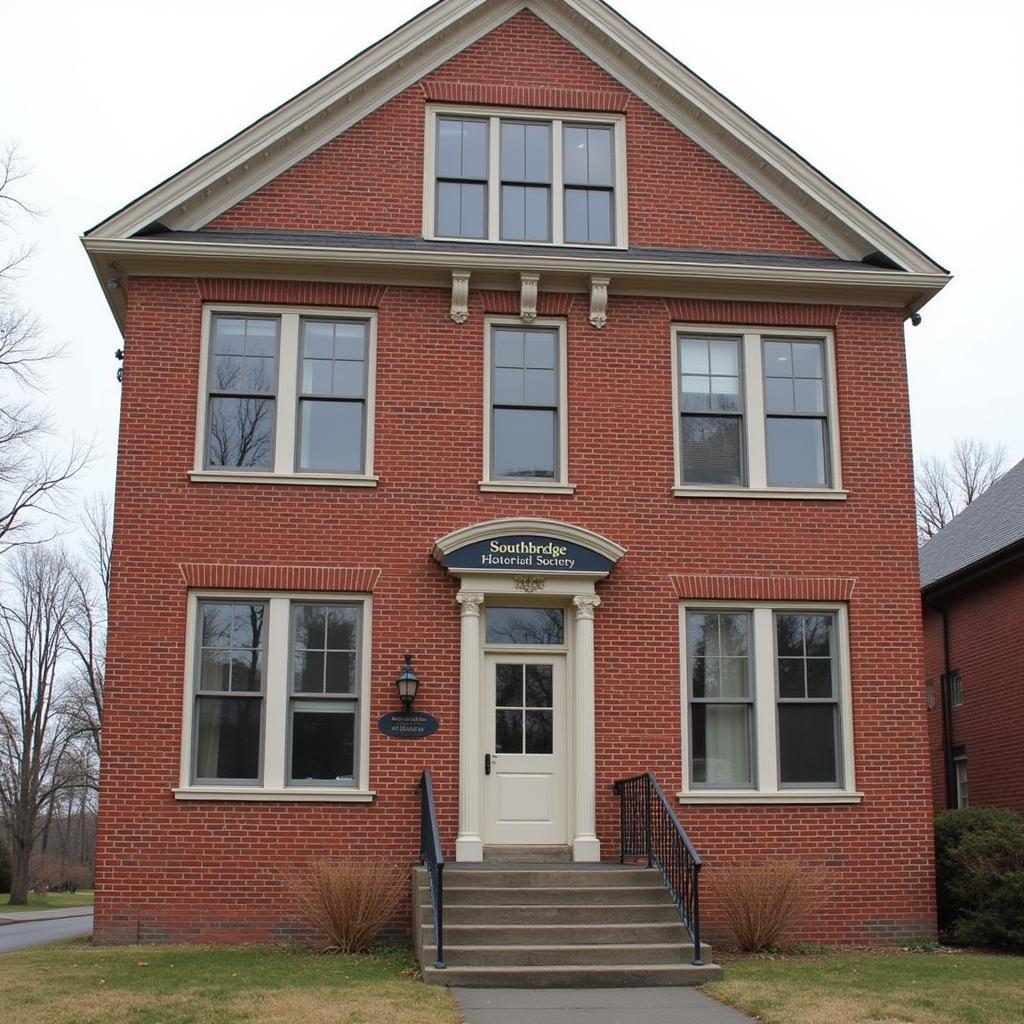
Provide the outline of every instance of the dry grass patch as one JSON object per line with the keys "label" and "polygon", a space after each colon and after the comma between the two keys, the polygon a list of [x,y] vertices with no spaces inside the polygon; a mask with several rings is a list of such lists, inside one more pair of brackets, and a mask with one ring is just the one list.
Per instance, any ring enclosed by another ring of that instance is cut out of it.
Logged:
{"label": "dry grass patch", "polygon": [[380,1024],[457,1024],[461,1019],[447,990],[424,986],[417,978],[414,962],[407,951],[391,951],[369,956],[317,956],[274,947],[209,947],[147,946],[100,948],[74,941],[0,956],[0,1020],[28,1024]]}
{"label": "dry grass patch", "polygon": [[832,954],[827,956],[756,958],[729,962],[725,980],[705,985],[706,993],[759,1018],[767,1024],[983,1024],[1003,1024],[1024,1019],[1024,958],[955,953],[899,954],[887,955]]}

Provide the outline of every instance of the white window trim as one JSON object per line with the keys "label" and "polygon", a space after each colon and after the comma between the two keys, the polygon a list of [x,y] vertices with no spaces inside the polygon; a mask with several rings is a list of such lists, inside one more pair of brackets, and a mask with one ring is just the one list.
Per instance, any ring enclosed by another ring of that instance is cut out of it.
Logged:
{"label": "white window trim", "polygon": [[[679,605],[680,679],[682,775],[685,788],[676,795],[684,804],[826,804],[859,803],[864,795],[856,789],[853,741],[853,722],[847,605],[840,603],[799,602],[736,602],[687,600]],[[688,693],[686,624],[688,611],[746,611],[752,616],[754,708],[754,787],[715,788],[704,785],[695,788],[690,781],[690,709]],[[843,784],[838,787],[793,788],[780,786],[777,727],[777,694],[773,613],[777,612],[831,613],[835,614],[840,718],[840,768]]]}
{"label": "white window trim", "polygon": [[[737,325],[673,323],[670,331],[674,456],[674,477],[673,494],[677,497],[843,500],[848,496],[842,485],[834,335],[832,331],[801,328],[763,328]],[[742,345],[741,358],[743,397],[743,441],[746,484],[733,486],[687,485],[682,482],[682,452],[678,336],[687,333],[740,337]],[[762,341],[775,338],[806,338],[823,342],[827,399],[828,456],[832,483],[827,487],[774,487],[767,484],[767,451],[762,349]]]}
{"label": "white window trim", "polygon": [[[372,649],[372,596],[361,593],[344,593],[214,590],[189,591],[187,602],[185,661],[179,786],[171,791],[178,800],[370,802],[376,794],[369,786],[370,698],[370,653]],[[296,786],[287,784],[287,757],[290,675],[291,605],[298,602],[362,604],[362,631],[360,653],[358,760],[355,786]],[[240,785],[217,783],[197,783],[192,781],[196,651],[199,601],[265,602],[268,606],[262,737],[263,751],[259,782]]]}
{"label": "white window trim", "polygon": [[[375,418],[377,315],[376,310],[294,306],[210,303],[203,306],[195,441],[193,469],[187,474],[193,482],[263,483],[332,486],[375,487],[379,479],[373,473]],[[303,318],[359,320],[368,323],[366,383],[364,472],[359,474],[325,473],[321,471],[306,472],[297,470],[295,464],[300,369],[299,363],[300,322]],[[220,314],[279,318],[279,324],[273,470],[205,468],[211,333],[213,317]]]}
{"label": "white window trim", "polygon": [[[509,244],[514,245],[626,250],[628,246],[628,221],[627,166],[625,117],[620,114],[438,104],[427,104],[425,130],[423,198],[423,238],[430,240]],[[487,237],[480,239],[435,234],[435,166],[437,117],[465,118],[489,121],[488,146]],[[501,119],[547,122],[552,125],[551,241],[508,240],[500,238],[500,134],[498,123]],[[610,125],[613,129],[614,151],[614,215],[615,241],[612,245],[564,241],[563,177],[562,170],[562,127],[565,123]]]}
{"label": "white window trim", "polygon": [[[537,318],[526,325],[521,319],[499,316],[489,316],[484,318],[483,451],[483,475],[478,488],[483,492],[573,494],[576,488],[568,480],[568,391],[567,326],[564,320],[553,318]],[[553,480],[508,480],[491,477],[492,427],[491,406],[492,354],[492,336],[494,327],[506,327],[521,330],[535,328],[554,329],[557,335],[559,380],[558,387],[559,478]]]}

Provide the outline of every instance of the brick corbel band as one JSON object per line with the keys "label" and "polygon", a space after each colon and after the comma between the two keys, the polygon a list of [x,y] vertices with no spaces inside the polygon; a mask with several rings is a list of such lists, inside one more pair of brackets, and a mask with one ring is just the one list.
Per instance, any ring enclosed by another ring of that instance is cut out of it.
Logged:
{"label": "brick corbel band", "polygon": [[850,601],[856,582],[855,578],[766,576],[739,576],[689,574],[669,576],[676,595],[679,599],[777,601]]}
{"label": "brick corbel band", "polygon": [[840,307],[827,305],[807,306],[782,303],[744,302],[690,298],[666,299],[670,319],[674,321],[733,324],[763,327],[783,326],[817,328],[835,328],[839,322]]}
{"label": "brick corbel band", "polygon": [[[518,317],[520,313],[520,292],[482,289],[478,293],[478,299],[485,314],[508,315]],[[577,298],[584,299],[569,293],[552,293],[540,291],[537,296],[537,311],[539,316],[562,317],[569,315]]]}
{"label": "brick corbel band", "polygon": [[381,569],[314,566],[289,566],[199,563],[182,563],[180,567],[186,586],[191,589],[257,590],[367,593],[373,591],[381,575]]}
{"label": "brick corbel band", "polygon": [[630,94],[624,90],[587,90],[568,88],[521,86],[505,84],[458,82],[444,80],[434,81],[427,79],[421,83],[425,99],[429,102],[460,103],[493,106],[530,108],[550,110],[572,110],[626,114],[630,101]]}

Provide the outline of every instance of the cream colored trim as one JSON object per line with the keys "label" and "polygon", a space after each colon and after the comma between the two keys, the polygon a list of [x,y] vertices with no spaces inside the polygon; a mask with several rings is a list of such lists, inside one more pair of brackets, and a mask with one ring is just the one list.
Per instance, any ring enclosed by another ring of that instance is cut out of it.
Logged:
{"label": "cream colored trim", "polygon": [[481,480],[478,487],[481,492],[500,493],[535,493],[558,494],[574,494],[576,489],[575,485],[547,484],[539,483],[493,482]]}
{"label": "cream colored trim", "polygon": [[536,274],[520,273],[520,317],[526,323],[532,325],[537,321],[537,295],[540,277]]}
{"label": "cream colored trim", "polygon": [[[373,473],[375,422],[377,311],[369,309],[359,309],[219,303],[205,303],[203,307],[193,468],[188,477],[194,482],[253,482],[329,486],[375,487],[379,479]],[[270,471],[210,469],[204,467],[205,455],[211,321],[217,314],[235,314],[279,318],[279,339],[277,369],[277,389],[275,397],[274,468]],[[301,373],[299,354],[300,323],[304,317],[359,320],[368,324],[366,381],[364,473],[358,474],[338,474],[296,471],[298,393]]]}
{"label": "cream colored trim", "polygon": [[[297,800],[335,802],[369,802],[375,793],[369,788],[371,697],[371,665],[373,614],[372,596],[366,593],[197,589],[187,593],[185,653],[179,786],[172,791],[177,799]],[[289,689],[290,611],[293,603],[304,601],[321,603],[344,602],[361,604],[363,609],[360,657],[359,723],[357,787],[333,787],[287,786],[287,745]],[[192,781],[192,751],[194,719],[197,617],[198,603],[203,600],[260,601],[267,604],[266,668],[263,692],[262,757],[259,783],[242,786],[219,784],[203,785]]]}
{"label": "cream colored trim", "polygon": [[[501,518],[471,525],[449,533],[435,542],[432,553],[435,560],[440,561],[449,553],[480,540],[522,534],[540,534],[588,547],[614,562],[620,560],[626,553],[626,549],[605,537],[584,528],[557,520],[542,518]],[[495,574],[495,583],[506,578],[503,574]],[[558,574],[560,578],[569,574]],[[511,579],[507,585],[512,588]]]}
{"label": "cream colored trim", "polygon": [[170,790],[178,801],[193,801],[272,802],[370,803],[377,793],[371,790],[347,790],[284,788],[274,789],[265,788],[259,789],[240,787],[183,787]]}
{"label": "cream colored trim", "polygon": [[[684,803],[858,803],[864,795],[857,791],[855,773],[852,674],[849,639],[848,606],[839,602],[745,601],[687,600],[679,602],[680,715],[682,777],[686,786],[677,796]],[[752,615],[752,657],[754,705],[754,787],[747,789],[716,789],[706,786],[690,786],[690,741],[687,663],[686,616],[688,611],[724,610],[749,611]],[[835,614],[839,697],[842,786],[835,788],[788,788],[779,784],[777,724],[777,694],[773,613],[786,611],[829,612]]]}
{"label": "cream colored trim", "polygon": [[[437,123],[439,117],[463,118],[488,121],[487,238],[474,241],[532,246],[570,245],[574,247],[609,250],[628,249],[628,183],[626,161],[626,118],[620,114],[514,108],[469,106],[456,104],[431,103],[427,106],[425,130],[422,233],[425,239],[453,240],[435,232],[436,199],[435,174]],[[550,124],[552,137],[551,239],[547,241],[505,240],[500,237],[500,123],[501,119],[537,121]],[[615,242],[612,246],[564,242],[564,206],[563,129],[566,124],[591,124],[612,126],[615,170],[613,214]]]}
{"label": "cream colored trim", "polygon": [[469,294],[469,281],[472,274],[468,271],[457,271],[452,271],[452,294],[450,316],[451,320],[458,324],[465,323],[469,316],[468,302]]}
{"label": "cream colored trim", "polygon": [[610,279],[605,277],[590,276],[590,309],[589,322],[596,329],[602,329],[607,323],[608,297],[608,290]]}
{"label": "cream colored trim", "polygon": [[[492,411],[491,407],[492,351],[492,332],[495,327],[523,328],[523,324],[512,318],[493,315],[484,318],[483,440],[483,473],[480,490],[500,487],[502,491],[538,491],[548,493],[571,493],[576,489],[568,480],[569,453],[568,436],[569,424],[567,379],[568,375],[567,330],[565,319],[537,318],[530,320],[527,327],[555,329],[557,336],[559,403],[557,423],[559,450],[559,477],[550,483],[542,481],[511,481],[491,477]],[[552,491],[556,486],[560,490]]]}
{"label": "cream colored trim", "polygon": [[[681,497],[774,498],[792,500],[845,500],[847,492],[843,490],[834,333],[827,329],[790,328],[779,327],[763,328],[736,325],[673,323],[670,329],[674,456],[674,477],[673,496]],[[729,487],[684,484],[682,480],[680,373],[678,358],[678,338],[685,334],[740,337],[741,384],[743,391],[742,437],[745,460],[745,486]],[[767,481],[767,448],[765,418],[762,342],[773,338],[792,339],[805,338],[824,342],[825,382],[828,403],[827,426],[829,445],[828,454],[831,483],[830,487],[771,487]]]}

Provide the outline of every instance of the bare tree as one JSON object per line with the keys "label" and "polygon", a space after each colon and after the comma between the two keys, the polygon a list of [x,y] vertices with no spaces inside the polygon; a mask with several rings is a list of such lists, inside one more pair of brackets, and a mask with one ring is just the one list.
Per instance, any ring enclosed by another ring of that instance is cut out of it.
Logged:
{"label": "bare tree", "polygon": [[66,757],[74,733],[62,711],[60,673],[67,650],[66,631],[75,609],[76,596],[66,555],[61,547],[34,545],[15,550],[9,561],[4,594],[0,601],[0,807],[11,834],[12,871],[10,904],[27,904],[31,855],[36,841],[46,823],[46,812],[57,792],[82,782],[76,759]]}
{"label": "bare tree", "polygon": [[39,516],[57,511],[65,484],[83,467],[89,457],[89,447],[76,441],[56,454],[47,447],[54,428],[49,415],[32,399],[42,386],[42,371],[46,363],[59,355],[60,349],[43,343],[39,321],[18,306],[12,286],[33,251],[27,245],[5,252],[4,237],[19,216],[35,216],[37,212],[15,194],[15,186],[27,172],[14,146],[0,152],[0,554],[18,544],[33,539]]}
{"label": "bare tree", "polygon": [[932,536],[983,493],[1002,475],[1007,456],[1006,447],[1000,443],[993,445],[971,438],[960,438],[955,440],[952,453],[947,460],[932,455],[918,461],[915,477],[918,533],[921,544]]}

